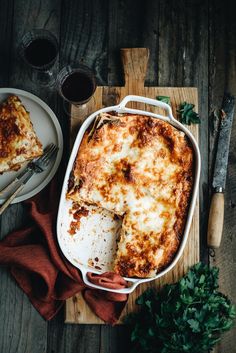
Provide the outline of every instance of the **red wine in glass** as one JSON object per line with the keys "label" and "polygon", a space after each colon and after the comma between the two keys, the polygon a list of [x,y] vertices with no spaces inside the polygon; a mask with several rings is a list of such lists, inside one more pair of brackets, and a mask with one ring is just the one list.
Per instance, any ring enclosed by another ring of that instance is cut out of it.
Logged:
{"label": "red wine in glass", "polygon": [[50,32],[46,30],[42,29],[36,29],[26,33],[23,37],[19,47],[20,55],[23,60],[28,67],[29,71],[32,81],[38,81],[43,84],[49,84],[56,80],[53,74],[53,67],[55,63],[58,53],[58,43],[56,37]]}
{"label": "red wine in glass", "polygon": [[36,67],[39,69],[42,69],[49,65],[54,61],[57,55],[57,49],[53,42],[47,38],[37,38],[33,40],[32,40],[25,49],[24,55],[26,60],[31,66]]}
{"label": "red wine in glass", "polygon": [[82,105],[88,102],[93,95],[95,91],[96,87],[96,82],[95,77],[91,69],[85,66],[80,65],[76,67],[67,66],[62,69],[58,75],[57,82],[58,80],[58,89],[61,96],[68,102],[75,105]]}

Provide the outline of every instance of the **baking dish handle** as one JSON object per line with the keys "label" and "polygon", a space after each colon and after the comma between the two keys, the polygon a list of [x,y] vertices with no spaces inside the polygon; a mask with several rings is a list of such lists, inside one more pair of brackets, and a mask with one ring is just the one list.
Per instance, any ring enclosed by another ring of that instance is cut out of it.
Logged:
{"label": "baking dish handle", "polygon": [[[118,108],[122,109],[126,109],[125,108],[128,102],[138,102],[151,105],[156,106],[163,109],[167,112],[167,117],[171,120],[175,120],[173,116],[171,106],[164,102],[149,98],[141,96],[133,95],[128,95],[122,100],[118,106]],[[144,113],[146,113],[145,110]]]}
{"label": "baking dish handle", "polygon": [[81,273],[83,278],[84,283],[88,286],[91,287],[101,290],[103,290],[116,293],[127,294],[131,293],[136,288],[140,281],[139,279],[128,279],[127,282],[131,282],[132,283],[129,287],[120,289],[112,289],[108,288],[98,285],[94,284],[88,280],[87,273],[88,271],[84,268],[80,268]]}

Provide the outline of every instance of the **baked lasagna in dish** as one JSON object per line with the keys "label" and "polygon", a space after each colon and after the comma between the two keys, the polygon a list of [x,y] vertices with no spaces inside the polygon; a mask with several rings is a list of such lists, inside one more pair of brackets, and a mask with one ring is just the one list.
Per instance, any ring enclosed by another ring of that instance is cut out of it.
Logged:
{"label": "baked lasagna in dish", "polygon": [[68,185],[67,197],[79,203],[84,202],[109,210],[123,219],[114,266],[114,271],[125,277],[135,277],[142,278],[153,277],[171,262],[177,251],[183,234],[193,185],[194,161],[194,156],[192,148],[185,134],[166,122],[152,117],[130,114],[102,113],[91,131],[85,133],[75,160]]}
{"label": "baked lasagna in dish", "polygon": [[11,170],[18,170],[24,162],[28,161],[40,156],[43,152],[42,145],[36,135],[29,115],[19,98],[14,95],[10,95],[0,106],[0,173],[2,173]]}

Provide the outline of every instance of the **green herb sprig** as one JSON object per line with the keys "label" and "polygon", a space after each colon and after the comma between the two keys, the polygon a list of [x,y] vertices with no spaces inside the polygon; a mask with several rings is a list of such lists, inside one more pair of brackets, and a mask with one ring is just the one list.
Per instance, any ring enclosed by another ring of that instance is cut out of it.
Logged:
{"label": "green herb sprig", "polygon": [[[182,103],[181,103],[177,112],[178,113],[180,118],[180,122],[187,125],[196,124],[200,124],[200,118],[198,114],[193,110],[195,106],[193,104],[185,102],[184,102]],[[170,97],[166,96],[157,96],[156,99],[170,105]]]}
{"label": "green herb sprig", "polygon": [[158,96],[157,95],[156,99],[165,103],[169,104],[170,106],[170,97],[166,96],[160,96],[162,95]]}
{"label": "green herb sprig", "polygon": [[220,335],[231,328],[236,315],[235,308],[227,297],[218,291],[218,269],[209,267],[200,263],[191,268],[187,274],[178,282],[174,284],[166,285],[158,292],[150,289],[144,292],[136,301],[140,308],[139,312],[131,314],[127,317],[125,322],[131,326],[131,332],[132,352],[135,353],[181,353],[188,352],[195,353],[204,352],[212,348],[220,339]]}
{"label": "green herb sprig", "polygon": [[179,114],[180,118],[180,122],[187,125],[196,124],[200,124],[200,118],[198,114],[193,110],[194,106],[193,104],[185,102],[181,103],[179,108],[177,111]]}

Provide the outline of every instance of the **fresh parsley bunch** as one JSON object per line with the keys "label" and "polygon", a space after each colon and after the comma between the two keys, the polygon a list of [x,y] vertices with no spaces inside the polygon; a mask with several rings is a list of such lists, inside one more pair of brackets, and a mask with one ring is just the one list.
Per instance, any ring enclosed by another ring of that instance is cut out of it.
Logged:
{"label": "fresh parsley bunch", "polygon": [[140,307],[140,311],[129,315],[125,320],[131,327],[132,352],[139,353],[164,353],[181,352],[202,353],[212,348],[220,339],[220,334],[228,330],[232,327],[234,319],[236,315],[235,308],[227,297],[218,291],[218,268],[211,268],[201,263],[199,263],[190,269],[188,273],[178,282],[174,284],[166,285],[159,292],[152,290],[147,290],[138,298],[136,302]]}

